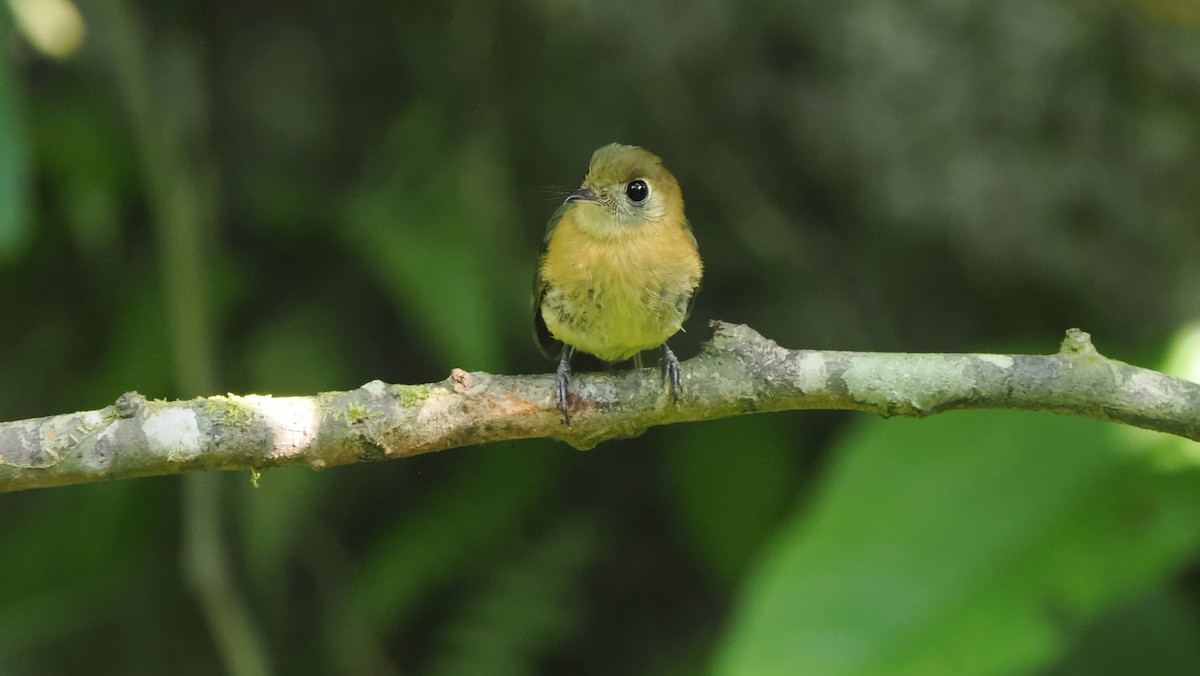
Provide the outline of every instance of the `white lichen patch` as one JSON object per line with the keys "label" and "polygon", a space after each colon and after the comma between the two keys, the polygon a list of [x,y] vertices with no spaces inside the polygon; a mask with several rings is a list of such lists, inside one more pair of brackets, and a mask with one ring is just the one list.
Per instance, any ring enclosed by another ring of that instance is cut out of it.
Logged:
{"label": "white lichen patch", "polygon": [[462,398],[441,388],[437,388],[431,392],[417,411],[410,431],[413,435],[412,444],[417,446],[434,441],[445,434],[447,430],[458,424],[461,418]]}
{"label": "white lichen patch", "polygon": [[1014,363],[1014,359],[1010,356],[1006,355],[992,354],[977,354],[976,357],[981,360],[996,366],[1002,369],[1008,369],[1012,367]]}
{"label": "white lichen patch", "polygon": [[1155,372],[1137,370],[1132,372],[1124,383],[1124,387],[1132,394],[1151,408],[1162,405],[1162,380],[1160,375]]}
{"label": "white lichen patch", "polygon": [[251,395],[239,398],[239,403],[262,417],[272,432],[275,457],[291,457],[307,453],[315,439],[319,426],[319,412],[316,399],[308,397],[276,397]]}
{"label": "white lichen patch", "polygon": [[0,451],[3,464],[21,468],[38,469],[48,468],[60,462],[61,458],[52,445],[57,439],[57,434],[49,424],[44,430],[37,419],[6,424],[0,428]]}
{"label": "white lichen patch", "polygon": [[439,420],[453,417],[453,408],[460,403],[460,398],[442,390],[439,390],[431,393],[417,412],[415,422],[418,427],[426,427]]}
{"label": "white lichen patch", "polygon": [[121,421],[119,421],[115,424],[106,424],[96,432],[95,439],[99,442],[104,441],[115,442],[118,432],[120,429]]}
{"label": "white lichen patch", "polygon": [[387,386],[382,380],[374,380],[363,385],[361,389],[362,389],[370,394],[374,397],[382,397],[387,394]]}
{"label": "white lichen patch", "polygon": [[195,412],[188,408],[167,407],[149,413],[143,423],[143,431],[146,437],[149,451],[153,454],[163,456],[172,461],[180,462],[192,460],[199,456],[203,445]]}
{"label": "white lichen patch", "polygon": [[794,385],[802,392],[807,394],[824,391],[827,385],[828,373],[827,360],[817,352],[804,352],[796,362],[796,379]]}
{"label": "white lichen patch", "polygon": [[911,354],[902,359],[890,354],[877,357],[866,355],[856,358],[843,376],[852,396],[857,400],[887,409],[911,408],[914,413],[930,412],[944,403],[967,396],[973,387],[973,381],[966,368],[947,368],[945,356]]}

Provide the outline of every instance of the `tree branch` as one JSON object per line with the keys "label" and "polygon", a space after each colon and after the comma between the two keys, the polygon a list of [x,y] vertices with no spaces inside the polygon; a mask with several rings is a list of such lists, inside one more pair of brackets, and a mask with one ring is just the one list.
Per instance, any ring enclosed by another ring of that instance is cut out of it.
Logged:
{"label": "tree branch", "polygon": [[1103,419],[1200,440],[1200,385],[1102,357],[1094,348],[1087,333],[1072,328],[1056,355],[931,354],[881,353],[784,349],[745,326],[713,321],[714,335],[698,356],[683,363],[684,390],[677,404],[671,404],[655,370],[576,375],[570,427],[556,408],[554,375],[511,376],[454,370],[445,381],[422,385],[389,385],[377,380],[351,391],[323,393],[313,397],[217,396],[177,402],[151,401],[132,391],[104,409],[0,424],[0,491],[5,491],[209,469],[251,469],[306,464],[314,468],[401,457],[500,440],[551,436],[583,450],[606,440],[634,435],[651,426],[761,412],[800,409],[844,409],[874,412],[883,415],[925,416],[948,410],[986,408],[1037,410]]}

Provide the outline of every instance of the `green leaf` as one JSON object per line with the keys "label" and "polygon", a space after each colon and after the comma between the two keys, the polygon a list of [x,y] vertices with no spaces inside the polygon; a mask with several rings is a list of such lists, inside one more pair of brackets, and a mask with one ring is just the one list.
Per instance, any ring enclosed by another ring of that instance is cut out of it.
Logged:
{"label": "green leaf", "polygon": [[811,514],[800,514],[782,533],[750,583],[717,665],[718,674],[1006,674],[1046,664],[1063,653],[1067,635],[1111,606],[1148,591],[1193,553],[1200,531],[1200,473],[1156,470],[1152,454],[1131,452],[1116,426],[1082,419],[1006,412],[961,412],[924,420],[869,421],[845,439],[837,451],[842,460]]}

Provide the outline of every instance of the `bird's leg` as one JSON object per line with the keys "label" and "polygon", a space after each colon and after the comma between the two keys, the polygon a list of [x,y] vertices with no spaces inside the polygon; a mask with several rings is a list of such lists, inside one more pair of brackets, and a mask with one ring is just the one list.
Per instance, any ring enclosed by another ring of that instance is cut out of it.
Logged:
{"label": "bird's leg", "polygon": [[570,424],[569,402],[569,398],[571,391],[571,369],[569,361],[574,349],[564,345],[562,355],[557,370],[557,391],[560,409],[563,413],[565,426]]}
{"label": "bird's leg", "polygon": [[663,343],[662,348],[664,355],[664,380],[673,403],[677,403],[679,394],[682,388],[682,377],[680,364],[676,356],[666,343]]}

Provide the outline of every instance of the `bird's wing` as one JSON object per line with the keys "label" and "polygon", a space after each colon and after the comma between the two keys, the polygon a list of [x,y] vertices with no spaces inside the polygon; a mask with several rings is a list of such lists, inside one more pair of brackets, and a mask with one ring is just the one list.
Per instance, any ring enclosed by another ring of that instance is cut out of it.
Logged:
{"label": "bird's wing", "polygon": [[[689,299],[684,315],[681,320],[681,324],[687,320],[690,316],[695,303],[696,298],[702,286],[702,280],[693,291]],[[684,228],[691,241],[692,244],[697,252],[699,251],[698,243],[696,239],[692,228],[689,221],[684,219]]]}
{"label": "bird's wing", "polygon": [[556,211],[549,220],[544,238],[539,252],[537,267],[534,278],[532,297],[532,308],[534,323],[534,336],[537,344],[544,355],[550,359],[558,359],[562,348],[562,343],[553,338],[546,326],[541,310],[542,301],[546,292],[547,283],[541,275],[542,266],[553,232],[568,211],[570,203],[564,202]]}

